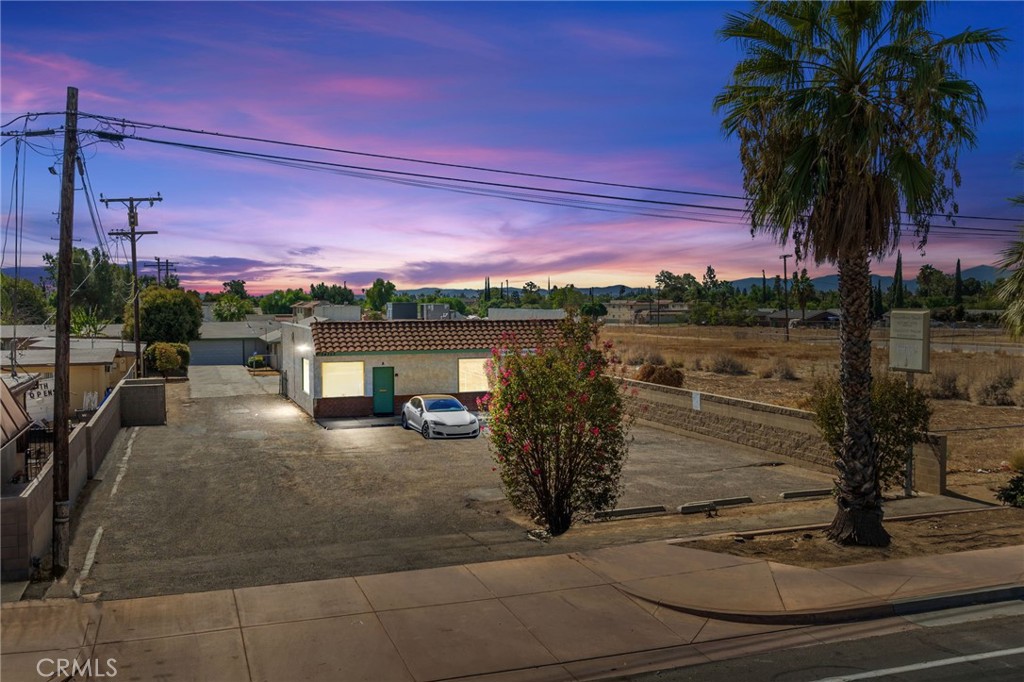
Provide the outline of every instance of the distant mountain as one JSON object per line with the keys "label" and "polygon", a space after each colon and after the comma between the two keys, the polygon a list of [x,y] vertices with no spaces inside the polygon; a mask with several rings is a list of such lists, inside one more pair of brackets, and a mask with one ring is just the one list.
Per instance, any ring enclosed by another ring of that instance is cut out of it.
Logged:
{"label": "distant mountain", "polygon": [[983,283],[993,283],[1006,276],[1006,270],[989,265],[980,265],[961,270],[961,275],[963,279],[973,278]]}
{"label": "distant mountain", "polygon": [[[38,284],[41,278],[47,276],[47,269],[43,266],[22,266],[19,270],[18,275],[20,278],[31,282],[34,284]],[[2,270],[4,276],[15,277],[15,267],[4,267]]]}
{"label": "distant mountain", "polygon": [[[623,285],[613,285],[601,287],[576,287],[579,291],[589,296],[592,288],[594,297],[609,295],[614,298],[620,296],[620,291],[624,291],[627,296],[636,293],[646,293],[646,288],[642,287],[636,288]],[[450,296],[468,298],[476,298],[482,289],[449,289],[441,288],[441,296]],[[400,295],[409,295],[413,296],[432,295],[439,290],[435,286],[415,289],[403,289],[396,291]],[[545,289],[540,289],[540,293],[546,296],[549,292]],[[492,285],[492,290],[497,293],[498,287]],[[514,287],[514,290],[523,291]]]}

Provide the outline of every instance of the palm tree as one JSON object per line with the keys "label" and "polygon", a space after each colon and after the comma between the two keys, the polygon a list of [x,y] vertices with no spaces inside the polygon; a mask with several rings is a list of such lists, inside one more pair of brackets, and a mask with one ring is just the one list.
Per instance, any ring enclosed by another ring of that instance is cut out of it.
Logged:
{"label": "palm tree", "polygon": [[[1012,337],[1024,337],[1024,225],[1021,230],[1017,239],[1001,252],[1002,258],[996,265],[1009,271],[1007,276],[1000,284],[996,293],[999,299],[1005,303],[1007,307],[1001,318]],[[1018,206],[1024,206],[1024,194],[1020,194],[1010,199],[1011,203]],[[1017,170],[1024,170],[1024,158],[1016,164]]]}
{"label": "palm tree", "polygon": [[959,74],[968,62],[998,55],[1006,39],[995,29],[968,30],[945,39],[927,30],[931,5],[924,2],[757,2],[750,11],[728,14],[720,36],[738,41],[744,52],[731,81],[715,99],[715,110],[724,112],[723,130],[738,137],[753,233],[765,232],[784,245],[791,239],[799,258],[838,264],[841,317],[841,379],[845,428],[838,468],[838,510],[827,534],[836,543],[886,546],[891,539],[883,527],[875,439],[870,419],[871,369],[870,317],[871,309],[870,259],[892,255],[903,229],[913,226],[918,247],[924,246],[932,216],[955,212],[953,190],[959,183],[957,156],[960,147],[974,145],[974,129],[985,112],[979,87]]}

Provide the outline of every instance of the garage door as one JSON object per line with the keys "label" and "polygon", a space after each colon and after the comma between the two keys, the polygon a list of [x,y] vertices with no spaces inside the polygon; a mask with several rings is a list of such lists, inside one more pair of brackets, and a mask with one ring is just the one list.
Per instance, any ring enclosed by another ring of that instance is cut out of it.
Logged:
{"label": "garage door", "polygon": [[242,339],[218,339],[216,340],[202,340],[194,341],[189,344],[191,355],[191,365],[238,365],[243,364],[246,357],[246,344],[251,355],[253,342],[249,341],[247,345]]}

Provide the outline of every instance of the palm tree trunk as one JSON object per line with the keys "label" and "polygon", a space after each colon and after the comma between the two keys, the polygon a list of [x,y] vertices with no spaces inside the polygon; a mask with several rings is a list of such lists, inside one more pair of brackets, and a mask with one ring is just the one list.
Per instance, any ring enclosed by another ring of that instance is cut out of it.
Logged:
{"label": "palm tree trunk", "polygon": [[837,513],[826,533],[827,537],[837,543],[871,546],[888,546],[891,538],[882,525],[883,514],[878,473],[877,447],[871,422],[871,367],[870,312],[871,292],[869,262],[866,250],[839,260],[839,290],[842,313],[840,330],[841,358],[840,378],[845,422],[841,458],[835,463],[839,472],[838,485]]}

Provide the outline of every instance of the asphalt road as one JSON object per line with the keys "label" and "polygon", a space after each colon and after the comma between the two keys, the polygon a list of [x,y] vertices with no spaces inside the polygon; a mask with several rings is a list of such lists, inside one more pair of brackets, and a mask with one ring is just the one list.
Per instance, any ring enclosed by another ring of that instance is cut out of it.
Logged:
{"label": "asphalt road", "polygon": [[1019,682],[1024,676],[1024,603],[1017,602],[926,614],[874,624],[878,628],[900,622],[912,630],[799,648],[775,651],[708,664],[619,678],[623,682],[769,682],[837,682],[858,680],[890,682]]}
{"label": "asphalt road", "polygon": [[[325,430],[288,400],[273,394],[274,378],[255,380],[241,368],[192,368],[191,381],[167,386],[168,424],[123,431],[92,484],[73,529],[72,574],[91,562],[87,576],[79,577],[80,592],[112,599],[359,575],[578,550],[644,539],[615,528],[604,534],[590,530],[578,539],[570,533],[546,544],[529,539],[504,501],[485,440],[427,441],[414,432],[392,427]],[[829,487],[831,477],[790,466],[770,466],[754,453],[639,426],[624,474],[625,493],[619,507],[661,504],[671,507],[690,501],[750,494],[756,501],[776,501],[783,490]]]}

